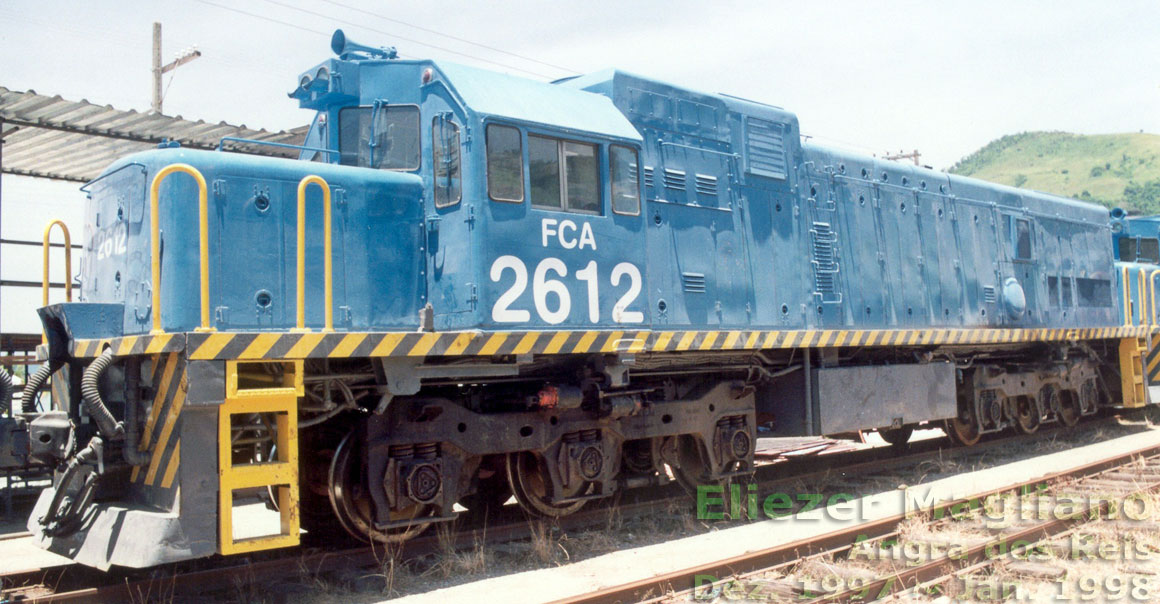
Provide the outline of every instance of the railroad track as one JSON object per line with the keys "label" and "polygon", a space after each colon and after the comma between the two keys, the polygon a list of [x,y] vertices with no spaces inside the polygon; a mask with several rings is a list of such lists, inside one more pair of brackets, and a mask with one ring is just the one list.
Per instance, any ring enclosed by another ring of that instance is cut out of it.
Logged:
{"label": "railroad track", "polygon": [[[908,593],[931,597],[956,592],[948,583],[967,575],[984,574],[995,566],[1012,564],[1029,576],[1050,571],[1020,559],[1038,548],[1061,550],[1060,538],[1092,521],[1112,514],[1108,508],[1134,496],[1160,492],[1160,445],[1150,445],[1045,476],[984,490],[959,499],[942,502],[917,515],[902,513],[844,527],[836,531],[684,569],[644,580],[612,586],[578,597],[558,600],[572,604],[593,604],[629,602],[721,601],[747,597],[770,601],[817,602],[872,601]],[[1013,499],[1019,503],[1018,522],[1001,527],[984,508],[988,503]],[[907,548],[921,553],[917,559],[899,565],[900,552]],[[1080,502],[1062,513],[1052,506],[1065,498]],[[811,561],[820,572],[794,573],[794,569],[810,568]],[[1045,507],[1050,512],[1029,514],[1025,509]]]}
{"label": "railroad track", "polygon": [[[477,546],[482,537],[488,545],[531,538],[534,527],[515,506],[506,506],[499,514],[489,517],[481,537],[480,526],[471,524],[455,528],[450,539],[428,532],[386,552],[383,547],[360,546],[341,549],[319,546],[181,563],[144,571],[101,572],[78,565],[0,573],[3,584],[0,601],[82,602],[140,599],[151,594],[194,594],[239,584],[285,578],[288,573],[323,573],[347,569],[380,566],[388,555],[409,559],[446,552],[448,548],[462,549]],[[761,490],[773,489],[795,483],[833,479],[842,475],[870,477],[888,472],[903,476],[907,469],[930,460],[983,457],[1000,448],[1037,441],[1080,430],[1096,430],[1119,419],[1115,415],[1083,424],[1078,429],[1045,429],[1031,435],[1001,435],[987,439],[971,447],[955,447],[946,437],[918,441],[901,448],[889,446],[821,453],[815,456],[794,457],[759,467],[755,482]],[[553,522],[564,532],[606,525],[612,512],[626,519],[669,510],[674,505],[688,505],[688,496],[675,484],[629,491],[606,504],[592,506]]]}

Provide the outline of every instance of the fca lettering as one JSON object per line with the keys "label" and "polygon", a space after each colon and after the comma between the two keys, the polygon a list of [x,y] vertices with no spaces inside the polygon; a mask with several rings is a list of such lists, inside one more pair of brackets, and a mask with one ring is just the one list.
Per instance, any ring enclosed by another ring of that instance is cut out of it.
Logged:
{"label": "fca lettering", "polygon": [[576,248],[583,249],[587,246],[596,251],[596,246],[593,232],[589,223],[583,222],[579,228],[579,239],[576,238],[577,226],[572,220],[566,219],[561,221],[551,218],[544,218],[542,222],[542,247],[548,247],[549,237],[555,237],[564,249],[571,249]]}

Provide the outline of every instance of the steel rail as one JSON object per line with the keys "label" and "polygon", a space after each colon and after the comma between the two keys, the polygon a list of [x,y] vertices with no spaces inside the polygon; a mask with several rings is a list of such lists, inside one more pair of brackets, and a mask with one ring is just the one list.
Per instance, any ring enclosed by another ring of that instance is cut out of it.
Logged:
{"label": "steel rail", "polygon": [[[693,566],[657,576],[608,587],[584,595],[556,600],[556,604],[608,604],[643,601],[661,594],[670,598],[674,593],[691,593],[696,575],[727,577],[770,569],[810,554],[847,549],[858,540],[877,539],[893,534],[908,517],[903,513],[848,527],[818,536],[802,539],[708,563]],[[934,515],[945,514],[966,504],[999,494],[1092,474],[1131,463],[1141,457],[1160,455],[1160,445],[1149,446],[1077,466],[1070,469],[988,490],[933,506],[928,513]],[[867,593],[882,589],[887,581],[896,580],[902,588],[907,578],[912,580],[946,566],[949,561],[941,558],[911,569],[901,570],[890,576],[863,584],[856,593],[868,589]],[[1022,536],[1040,534],[1044,528],[1042,524],[1005,537],[1010,542]],[[837,601],[851,597],[851,592],[833,597]],[[985,551],[980,546],[969,548],[972,554]]]}
{"label": "steel rail", "polygon": [[[1027,543],[1027,547],[1070,530],[1077,525],[1088,523],[1093,512],[1100,518],[1108,509],[1109,501],[1101,500],[1097,506],[1084,509],[1066,516],[1053,518],[1001,536],[968,548],[954,559],[939,557],[915,566],[896,570],[893,575],[868,581],[857,590],[849,590],[810,600],[814,602],[849,601],[859,594],[877,594],[881,596],[937,579],[953,576],[955,570],[974,565],[993,564],[1001,558],[994,555],[996,545]],[[1149,447],[1126,455],[1115,464],[1133,463],[1138,457],[1160,454],[1160,447]],[[1133,487],[1122,495],[1126,496],[1160,489],[1160,476],[1143,487]],[[1056,481],[1074,476],[1069,470],[1055,477]],[[1077,484],[1083,486],[1082,478]],[[1001,557],[1006,558],[1010,551]],[[1043,483],[1042,479],[1034,483]]]}
{"label": "steel rail", "polygon": [[[121,600],[166,588],[178,593],[198,592],[232,578],[256,581],[285,577],[288,569],[317,573],[376,565],[382,562],[387,553],[382,545],[335,550],[317,546],[284,550],[282,555],[258,561],[248,556],[236,556],[225,560],[225,564],[208,568],[180,568],[184,564],[205,564],[204,559],[168,566],[174,574],[160,577],[154,568],[147,579],[107,574],[77,565],[0,573],[5,597],[24,589],[58,586],[67,590],[33,597],[37,601],[53,602]],[[905,449],[883,446],[790,459],[758,468],[758,485],[763,489],[799,481],[830,476],[836,469],[851,474],[869,470],[879,471],[912,465],[942,455],[971,456],[1014,444],[1048,438],[1073,429],[1060,426],[1030,434],[997,435],[969,447],[954,445],[948,438],[933,438],[909,444]],[[605,524],[611,512],[627,519],[665,510],[675,502],[687,501],[688,495],[674,483],[663,486],[626,491],[607,504],[589,507],[553,522],[563,530],[577,530]],[[526,516],[513,506],[507,506],[496,524],[458,528],[450,541],[454,549],[473,548],[481,535],[491,544],[530,538],[534,529]],[[394,547],[391,554],[410,559],[446,551],[449,545],[436,534],[426,534]],[[1081,424],[1080,429],[1094,429],[1119,418],[1111,416]],[[849,546],[851,540],[830,536],[835,547]],[[814,549],[829,542],[823,538],[808,540]],[[878,537],[889,535],[894,526],[880,526]],[[802,552],[790,550],[785,561],[796,559]],[[303,542],[313,541],[307,533]]]}

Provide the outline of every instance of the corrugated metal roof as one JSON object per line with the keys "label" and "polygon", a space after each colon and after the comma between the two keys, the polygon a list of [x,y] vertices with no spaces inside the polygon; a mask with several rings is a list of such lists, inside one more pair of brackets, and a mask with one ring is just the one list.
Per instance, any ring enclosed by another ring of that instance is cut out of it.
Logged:
{"label": "corrugated metal roof", "polygon": [[[2,169],[4,173],[83,182],[93,179],[115,159],[131,153],[152,148],[164,140],[179,141],[183,147],[213,150],[224,136],[287,144],[302,145],[307,126],[285,131],[254,130],[243,125],[188,120],[181,117],[117,109],[109,105],[97,105],[84,100],[70,101],[58,96],[45,96],[32,91],[14,91],[0,86],[0,137],[3,141]],[[280,157],[297,157],[297,150],[261,145],[229,142],[225,148],[247,153]]]}

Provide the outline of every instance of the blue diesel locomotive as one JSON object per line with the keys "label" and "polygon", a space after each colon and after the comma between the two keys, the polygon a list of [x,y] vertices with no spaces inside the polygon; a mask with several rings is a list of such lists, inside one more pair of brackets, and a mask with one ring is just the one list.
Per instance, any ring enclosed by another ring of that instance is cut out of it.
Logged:
{"label": "blue diesel locomotive", "polygon": [[[1029,433],[1048,421],[1070,425],[1106,406],[1142,407],[1150,400],[1144,362],[1156,310],[1150,309],[1156,232],[1130,237],[1133,222],[1097,206],[801,143],[794,113],[724,94],[704,94],[614,70],[547,84],[442,62],[398,59],[394,50],[356,45],[335,32],[333,58],[304,73],[290,97],[317,113],[297,160],[168,147],[125,157],[89,184],[79,301],[43,307],[46,364],[24,391],[28,402],[51,374],[60,396],[57,410],[28,415],[32,458],[59,468],[28,522],[41,545],[91,566],[145,567],[171,561],[295,545],[301,532],[339,529],[367,541],[400,541],[430,525],[514,499],[532,515],[559,517],[624,488],[675,481],[690,487],[752,473],[758,426],[769,435],[837,434],[869,429],[901,444],[919,423],[941,425],[962,444],[1011,426]],[[233,520],[237,506],[265,492],[282,521],[267,534],[254,536]]]}

